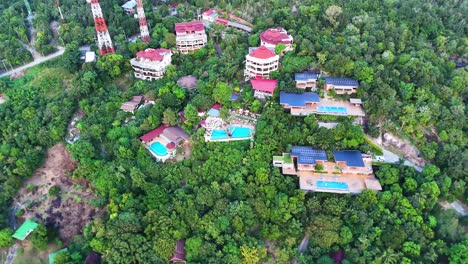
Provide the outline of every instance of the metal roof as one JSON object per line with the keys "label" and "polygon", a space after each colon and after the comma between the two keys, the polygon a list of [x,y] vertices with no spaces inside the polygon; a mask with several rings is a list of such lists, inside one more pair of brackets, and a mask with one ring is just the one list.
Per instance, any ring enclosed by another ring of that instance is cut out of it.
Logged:
{"label": "metal roof", "polygon": [[320,98],[319,97],[316,93],[308,92],[302,93],[284,92],[280,92],[280,104],[286,104],[290,106],[302,107],[306,105],[306,103],[311,102],[320,102]]}
{"label": "metal roof", "polygon": [[325,77],[326,84],[329,84],[343,86],[359,86],[359,83],[355,80],[350,78],[334,77],[327,77],[326,79]]}
{"label": "metal roof", "polygon": [[334,156],[336,162],[340,161],[341,162],[346,162],[347,166],[356,167],[365,167],[365,165],[362,157],[362,153],[358,151],[348,150],[344,150],[346,151],[335,151],[333,152]]}
{"label": "metal roof", "polygon": [[319,76],[319,74],[317,73],[307,71],[305,72],[299,73],[295,73],[295,80],[298,81],[306,81],[312,79],[317,79]]}
{"label": "metal roof", "polygon": [[310,164],[314,165],[315,164],[317,160],[325,161],[327,160],[327,156],[325,151],[323,150],[314,149],[314,148],[306,146],[293,146],[291,152],[291,156],[295,156],[299,158],[297,160],[299,164]]}
{"label": "metal roof", "polygon": [[33,231],[37,228],[38,224],[32,220],[31,219],[27,219],[15,232],[12,237],[17,239],[19,240],[23,240]]}
{"label": "metal roof", "polygon": [[133,0],[131,0],[127,2],[121,6],[122,8],[127,9],[132,9],[136,6],[136,2]]}

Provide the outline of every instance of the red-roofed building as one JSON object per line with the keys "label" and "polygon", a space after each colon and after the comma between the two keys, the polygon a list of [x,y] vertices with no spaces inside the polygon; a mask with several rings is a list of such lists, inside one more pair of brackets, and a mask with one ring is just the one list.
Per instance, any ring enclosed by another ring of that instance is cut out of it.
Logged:
{"label": "red-roofed building", "polygon": [[168,126],[164,125],[162,125],[157,128],[147,133],[140,137],[140,140],[145,143],[147,143],[151,142],[154,138],[159,137]]}
{"label": "red-roofed building", "polygon": [[160,79],[163,77],[167,66],[171,64],[172,53],[170,50],[161,48],[157,49],[148,48],[147,50],[137,52],[136,57],[130,60],[130,63],[134,71],[135,77],[139,79],[146,80],[150,81]]}
{"label": "red-roofed building", "polygon": [[219,16],[217,12],[213,9],[209,9],[205,11],[202,14],[201,18],[203,21],[208,23],[215,22],[216,20]]}
{"label": "red-roofed building", "polygon": [[222,18],[218,18],[214,21],[217,23],[222,24],[227,26],[229,23],[230,22],[226,19]]}
{"label": "red-roofed building", "polygon": [[168,159],[175,157],[177,149],[176,147],[179,145],[188,143],[190,135],[181,128],[177,126],[170,126],[162,125],[157,128],[147,133],[140,137],[140,139],[151,153],[153,157],[160,161],[164,162]]}
{"label": "red-roofed building", "polygon": [[264,79],[261,77],[257,77],[255,78],[250,80],[252,87],[254,91],[254,97],[260,99],[264,99],[267,97],[271,97],[277,85],[278,81],[276,80],[272,80]]}
{"label": "red-roofed building", "polygon": [[217,103],[216,103],[210,108],[213,109],[218,110],[223,106],[221,104]]}
{"label": "red-roofed building", "polygon": [[185,54],[199,49],[203,47],[207,44],[207,35],[206,35],[203,23],[200,21],[194,21],[190,22],[177,23],[175,24],[176,40],[176,45],[178,50]]}
{"label": "red-roofed building", "polygon": [[292,36],[287,34],[287,32],[284,28],[280,27],[276,28],[268,29],[260,34],[261,45],[263,45],[267,47],[268,48],[273,48],[273,49],[279,44],[284,44],[286,47],[285,52],[293,50],[292,44],[293,42],[293,38]]}
{"label": "red-roofed building", "polygon": [[273,51],[269,49],[265,46],[260,47],[255,49],[249,53],[246,57],[246,67],[244,73],[246,80],[259,76],[268,79],[269,77],[269,73],[278,69],[279,63],[279,56]]}

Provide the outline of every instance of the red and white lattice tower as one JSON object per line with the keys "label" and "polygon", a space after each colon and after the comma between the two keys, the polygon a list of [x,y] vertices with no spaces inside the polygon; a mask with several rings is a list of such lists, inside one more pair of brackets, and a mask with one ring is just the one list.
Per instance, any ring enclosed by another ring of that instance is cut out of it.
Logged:
{"label": "red and white lattice tower", "polygon": [[139,21],[140,31],[141,35],[141,39],[143,43],[146,43],[150,41],[150,37],[147,23],[144,11],[143,6],[142,0],[136,0],[137,8],[137,14]]}
{"label": "red and white lattice tower", "polygon": [[99,0],[86,0],[91,4],[91,8],[94,20],[97,36],[98,47],[100,50],[101,57],[102,56],[109,53],[114,53],[114,48],[105,22],[99,2]]}

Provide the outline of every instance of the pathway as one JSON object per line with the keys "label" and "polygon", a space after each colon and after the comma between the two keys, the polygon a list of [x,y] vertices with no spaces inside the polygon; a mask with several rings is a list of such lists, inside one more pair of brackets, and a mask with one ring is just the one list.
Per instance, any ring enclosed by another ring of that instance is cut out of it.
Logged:
{"label": "pathway", "polygon": [[408,160],[402,157],[401,157],[394,153],[388,150],[381,145],[370,137],[366,137],[381,148],[383,152],[384,162],[389,163],[396,163],[400,161],[400,159],[404,161],[403,164],[414,168],[419,172],[421,172],[423,168],[416,165]]}
{"label": "pathway", "polygon": [[46,56],[39,58],[30,63],[19,67],[7,72],[0,74],[0,78],[14,74],[25,70],[29,68],[33,67],[42,63],[60,56],[64,53],[65,49],[62,47],[58,47],[58,51],[55,52]]}
{"label": "pathway", "polygon": [[[300,253],[304,252],[307,249],[309,241],[309,236],[310,235],[306,234],[305,235],[299,246],[298,251]],[[294,264],[298,264],[298,262],[296,258],[294,259],[293,259],[292,263]]]}

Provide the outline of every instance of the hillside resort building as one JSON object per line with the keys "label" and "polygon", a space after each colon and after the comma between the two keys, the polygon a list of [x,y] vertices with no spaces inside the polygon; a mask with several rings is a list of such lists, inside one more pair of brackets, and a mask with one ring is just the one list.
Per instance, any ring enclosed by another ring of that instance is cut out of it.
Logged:
{"label": "hillside resort building", "polygon": [[269,79],[270,72],[277,70],[279,65],[279,56],[273,51],[265,46],[261,46],[258,48],[253,48],[246,56],[246,62],[245,60],[246,67],[244,73],[245,79],[248,80],[255,77],[259,76],[265,79]]}
{"label": "hillside resort building", "polygon": [[293,38],[292,36],[287,34],[287,32],[284,28],[280,27],[269,29],[268,29],[260,34],[261,45],[270,48],[274,49],[278,44],[284,44],[286,48],[285,47],[285,52],[294,50],[293,49]]}
{"label": "hillside resort building", "polygon": [[280,94],[280,105],[284,108],[290,111],[291,115],[298,116],[304,116],[313,114],[341,116],[347,116],[364,117],[365,115],[364,111],[362,108],[362,103],[360,99],[350,99],[350,101],[337,101],[332,99],[320,98],[317,93],[310,92],[298,93],[281,91]]}
{"label": "hillside resort building", "polygon": [[183,144],[187,144],[190,137],[190,135],[181,128],[177,126],[170,126],[162,125],[157,128],[147,133],[140,137],[140,139],[156,160],[164,162],[168,159],[175,157],[176,151],[176,147]]}
{"label": "hillside resort building", "polygon": [[359,87],[359,83],[355,80],[350,78],[334,77],[329,77],[325,78],[325,89],[326,91],[333,90],[338,94],[349,94],[356,93],[356,89]]}
{"label": "hillside resort building", "polygon": [[306,72],[299,73],[295,73],[295,76],[296,88],[302,89],[311,88],[312,91],[315,91],[317,87],[317,82],[320,75],[319,73],[306,71]]}
{"label": "hillside resort building", "polygon": [[170,50],[162,48],[156,49],[149,48],[145,50],[137,52],[136,57],[130,60],[130,63],[134,71],[135,78],[151,81],[163,78],[164,74],[166,70],[167,66],[171,64],[172,53]]}
{"label": "hillside resort building", "polygon": [[375,177],[373,173],[371,156],[354,150],[334,151],[333,153],[334,161],[329,160],[325,151],[306,146],[293,146],[290,153],[284,153],[280,156],[273,156],[273,166],[282,168],[282,173],[286,175],[297,175],[299,178],[300,189],[307,191],[338,193],[359,193],[367,189],[378,191],[382,190],[380,183]]}
{"label": "hillside resort building", "polygon": [[271,98],[276,87],[277,87],[278,81],[276,80],[263,79],[263,78],[258,76],[250,80],[252,87],[254,91],[254,97],[262,100],[267,98]]}
{"label": "hillside resort building", "polygon": [[186,54],[192,51],[195,51],[203,47],[207,44],[207,35],[206,35],[203,23],[200,21],[194,21],[190,22],[175,23],[176,40],[176,45],[177,49],[182,53]]}

